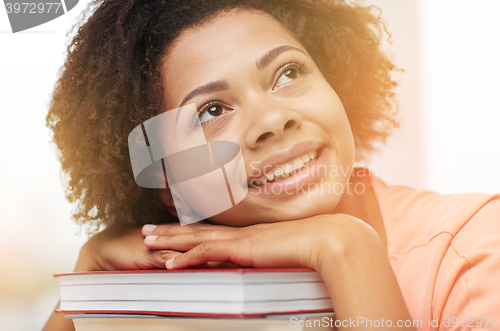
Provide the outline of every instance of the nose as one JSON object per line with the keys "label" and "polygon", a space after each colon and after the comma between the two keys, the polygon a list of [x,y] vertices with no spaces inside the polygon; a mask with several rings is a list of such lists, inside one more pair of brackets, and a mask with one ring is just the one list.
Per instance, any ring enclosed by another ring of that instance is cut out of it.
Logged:
{"label": "nose", "polygon": [[246,143],[249,148],[255,148],[263,143],[272,139],[278,139],[285,135],[287,131],[297,128],[301,125],[302,119],[299,113],[295,111],[287,109],[281,109],[278,107],[273,107],[271,108],[265,108],[252,112],[251,116],[253,117],[251,126],[246,137]]}

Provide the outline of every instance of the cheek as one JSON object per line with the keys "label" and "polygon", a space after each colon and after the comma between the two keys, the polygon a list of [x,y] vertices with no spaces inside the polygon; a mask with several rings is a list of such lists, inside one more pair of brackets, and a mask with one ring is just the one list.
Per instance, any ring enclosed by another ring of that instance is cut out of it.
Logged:
{"label": "cheek", "polygon": [[333,121],[331,124],[333,128],[332,135],[347,148],[348,147],[354,148],[354,140],[352,130],[347,115],[343,106],[339,98],[335,95],[332,101],[332,105]]}
{"label": "cheek", "polygon": [[304,110],[303,117],[304,120],[308,120],[316,124],[327,136],[331,146],[335,151],[338,158],[336,164],[348,170],[352,166],[354,158],[354,140],[351,127],[347,115],[339,98],[329,85],[321,87],[317,89],[307,105],[302,106]]}
{"label": "cheek", "polygon": [[328,134],[339,158],[339,164],[345,169],[352,168],[355,157],[355,150],[354,139],[352,131],[347,115],[339,98],[337,97],[335,101],[334,111],[331,111],[335,114]]}
{"label": "cheek", "polygon": [[318,125],[325,130],[329,137],[335,140],[341,140],[346,143],[352,141],[352,131],[344,108],[338,96],[328,85],[317,89],[308,98],[307,102],[301,105],[301,109],[303,120],[308,120]]}
{"label": "cheek", "polygon": [[241,146],[242,138],[241,126],[236,119],[232,119],[228,120],[223,119],[219,122],[222,122],[211,126],[207,125],[203,130],[206,138],[209,141],[229,141],[237,143]]}

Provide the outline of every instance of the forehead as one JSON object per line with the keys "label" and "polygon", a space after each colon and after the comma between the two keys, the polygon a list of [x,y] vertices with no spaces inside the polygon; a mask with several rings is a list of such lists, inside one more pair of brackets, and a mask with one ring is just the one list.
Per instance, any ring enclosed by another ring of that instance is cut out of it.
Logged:
{"label": "forehead", "polygon": [[189,29],[181,33],[163,60],[162,72],[168,104],[171,105],[173,100],[179,101],[183,97],[181,94],[187,90],[217,79],[222,79],[224,75],[243,68],[241,66],[255,65],[258,58],[277,46],[290,45],[297,47],[305,51],[304,47],[299,43],[290,31],[285,28],[273,17],[263,12],[246,10],[234,10],[230,12],[221,14],[202,26]]}

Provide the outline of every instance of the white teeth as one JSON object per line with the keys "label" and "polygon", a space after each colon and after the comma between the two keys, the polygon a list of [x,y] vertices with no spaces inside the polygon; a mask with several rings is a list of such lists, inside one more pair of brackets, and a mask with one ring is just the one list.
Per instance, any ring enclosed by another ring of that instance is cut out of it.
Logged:
{"label": "white teeth", "polygon": [[282,176],[283,174],[283,169],[280,167],[276,167],[274,170],[275,177],[276,176]]}
{"label": "white teeth", "polygon": [[292,175],[301,170],[301,168],[306,167],[312,164],[317,156],[317,151],[313,151],[304,154],[291,161],[284,164],[276,167],[272,170],[260,178],[252,180],[252,186],[260,186],[272,182],[276,182],[282,179],[287,178]]}
{"label": "white teeth", "polygon": [[292,163],[289,162],[282,165],[283,171],[284,173],[288,174],[294,170],[295,170],[295,169]]}
{"label": "white teeth", "polygon": [[301,157],[297,157],[299,158],[294,159],[292,162],[294,169],[298,169],[302,167],[304,164],[304,162]]}
{"label": "white teeth", "polygon": [[266,177],[268,181],[272,181],[273,180],[275,175],[274,172],[270,172],[266,174],[265,173],[265,177]]}

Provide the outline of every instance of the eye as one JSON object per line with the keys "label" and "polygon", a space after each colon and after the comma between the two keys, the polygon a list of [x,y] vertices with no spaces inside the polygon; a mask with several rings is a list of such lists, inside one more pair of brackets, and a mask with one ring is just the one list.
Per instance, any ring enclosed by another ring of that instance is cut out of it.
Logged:
{"label": "eye", "polygon": [[279,74],[279,76],[273,89],[276,89],[284,85],[289,83],[294,80],[298,78],[305,69],[305,65],[303,64],[293,63],[289,63],[280,69]]}
{"label": "eye", "polygon": [[216,101],[211,101],[202,106],[198,111],[198,115],[201,123],[204,123],[212,120],[230,111],[228,106],[220,102]]}

